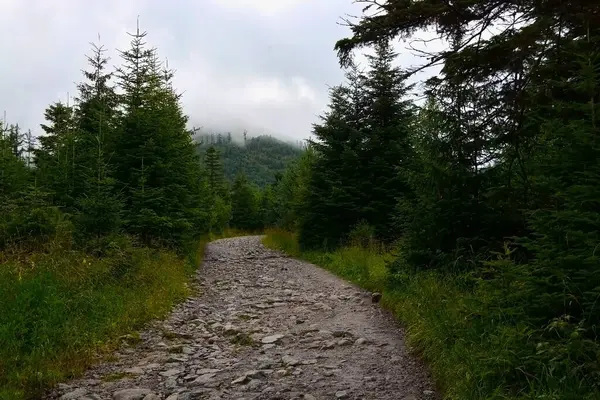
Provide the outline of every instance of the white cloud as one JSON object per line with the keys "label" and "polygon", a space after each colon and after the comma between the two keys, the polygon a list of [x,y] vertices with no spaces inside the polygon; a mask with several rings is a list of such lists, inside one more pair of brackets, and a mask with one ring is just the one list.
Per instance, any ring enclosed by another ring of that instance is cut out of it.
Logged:
{"label": "white cloud", "polygon": [[290,10],[302,3],[314,1],[315,0],[216,0],[217,4],[226,8],[244,11],[254,11],[264,16],[273,17],[279,14]]}
{"label": "white cloud", "polygon": [[[2,59],[0,66],[0,113],[6,109],[8,120],[39,133],[39,125],[43,120],[44,109],[54,101],[75,95],[75,82],[81,80],[81,69],[86,68],[85,54],[90,52],[89,42],[96,42],[99,34],[112,59],[111,64],[121,63],[116,50],[126,48],[131,40],[125,32],[134,32],[138,14],[142,30],[148,31],[147,43],[157,47],[162,58],[168,58],[170,66],[176,70],[175,86],[183,95],[184,108],[193,125],[233,131],[246,129],[256,133],[264,132],[297,138],[309,137],[312,124],[328,103],[327,85],[336,85],[343,79],[333,47],[336,41],[348,34],[348,29],[337,24],[346,13],[360,14],[360,10],[349,0],[181,0],[173,2],[158,0],[100,0],[93,2],[78,0],[0,0],[0,52]],[[415,58],[407,57],[402,63],[409,63]]]}

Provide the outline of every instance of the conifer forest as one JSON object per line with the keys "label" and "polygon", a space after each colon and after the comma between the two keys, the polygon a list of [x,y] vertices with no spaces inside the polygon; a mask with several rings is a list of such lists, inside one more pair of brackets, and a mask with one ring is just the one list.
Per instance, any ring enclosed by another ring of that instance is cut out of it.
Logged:
{"label": "conifer forest", "polygon": [[[119,51],[115,69],[102,43],[93,44],[87,56],[88,67],[78,79],[76,102],[48,104],[40,131],[4,121],[0,134],[0,399],[32,399],[67,377],[75,376],[98,361],[98,352],[112,350],[118,341],[152,319],[161,318],[190,295],[189,276],[199,267],[207,241],[233,235],[265,233],[264,244],[321,266],[369,290],[383,293],[383,305],[404,325],[411,348],[430,369],[442,399],[600,399],[600,37],[600,4],[592,1],[436,0],[357,0],[364,8],[362,16],[349,20],[349,35],[333,44],[346,79],[329,88],[329,104],[301,146],[261,135],[233,144],[230,133],[194,133],[183,110],[181,88],[174,88],[173,73],[139,27],[132,35],[129,47]],[[424,31],[448,44],[443,50],[430,52],[410,69],[398,67],[398,39],[411,40]],[[440,73],[422,80],[419,72],[436,64]],[[356,53],[367,50],[365,63],[357,62]]]}

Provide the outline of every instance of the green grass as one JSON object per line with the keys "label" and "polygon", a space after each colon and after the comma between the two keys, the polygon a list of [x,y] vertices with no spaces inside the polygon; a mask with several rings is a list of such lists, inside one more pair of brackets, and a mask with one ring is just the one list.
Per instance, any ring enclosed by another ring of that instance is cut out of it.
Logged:
{"label": "green grass", "polygon": [[405,328],[408,344],[415,354],[427,361],[439,390],[446,399],[458,400],[509,399],[536,399],[553,400],[600,399],[600,392],[590,384],[594,377],[582,382],[576,375],[577,361],[569,358],[574,353],[572,349],[553,343],[538,344],[533,338],[531,326],[510,314],[516,305],[506,305],[495,292],[469,284],[465,276],[452,276],[429,272],[402,273],[390,279],[385,264],[394,257],[381,249],[351,246],[332,252],[300,252],[294,233],[273,230],[268,232],[263,242],[266,246],[311,262],[367,289],[383,293],[382,306],[392,311]]}
{"label": "green grass", "polygon": [[323,267],[336,274],[369,290],[376,291],[383,291],[388,280],[387,263],[393,260],[393,256],[380,246],[373,245],[367,248],[356,246],[343,248],[333,253],[329,252],[301,252],[297,243],[295,234],[278,230],[268,230],[262,244],[268,247],[282,251],[289,255],[303,259]]}
{"label": "green grass", "polygon": [[95,258],[78,251],[73,251],[59,245],[49,247],[48,251],[29,254],[0,254],[0,400],[37,399],[45,389],[57,383],[78,375],[91,365],[101,360],[120,343],[134,344],[137,333],[149,320],[165,317],[175,304],[185,299],[189,293],[188,282],[201,261],[206,243],[219,238],[243,235],[243,231],[226,231],[219,235],[206,236],[186,259],[169,251],[134,247],[125,239],[109,254],[102,258]]}

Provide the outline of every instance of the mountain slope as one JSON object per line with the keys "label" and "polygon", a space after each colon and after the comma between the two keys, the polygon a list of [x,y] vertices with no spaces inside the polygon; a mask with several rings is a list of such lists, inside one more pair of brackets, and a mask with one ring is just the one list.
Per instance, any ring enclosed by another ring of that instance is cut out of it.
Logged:
{"label": "mountain slope", "polygon": [[225,175],[228,180],[232,181],[238,173],[243,171],[250,181],[261,187],[274,182],[276,174],[282,173],[290,162],[299,157],[302,151],[299,147],[279,140],[269,136],[260,136],[247,139],[245,145],[232,141],[230,137],[209,135],[198,138],[198,148],[202,157],[210,146],[214,146],[220,153]]}

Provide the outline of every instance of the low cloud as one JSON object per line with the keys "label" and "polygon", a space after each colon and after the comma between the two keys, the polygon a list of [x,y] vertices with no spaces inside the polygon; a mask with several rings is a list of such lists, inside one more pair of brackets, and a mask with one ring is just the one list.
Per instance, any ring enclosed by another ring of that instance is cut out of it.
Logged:
{"label": "low cloud", "polygon": [[349,33],[347,28],[338,24],[347,13],[359,15],[360,9],[350,0],[215,0],[166,2],[157,0],[105,0],[94,2],[84,2],[77,0],[2,0],[0,30],[3,40],[0,45],[3,61],[0,65],[0,110],[6,110],[8,123],[16,122],[38,134],[44,110],[51,103],[75,95],[75,82],[81,80],[81,69],[86,67],[85,56],[90,50],[90,42],[100,41],[109,51],[113,64],[121,63],[116,50],[126,48],[130,39],[126,33],[134,31],[138,14],[142,30],[148,31],[147,40],[176,71],[175,85],[183,95],[182,102],[193,126],[232,132],[247,129],[251,135],[264,133],[295,139],[308,138],[313,123],[326,107],[328,98],[327,87],[338,83],[343,79],[333,47],[336,41]]}

